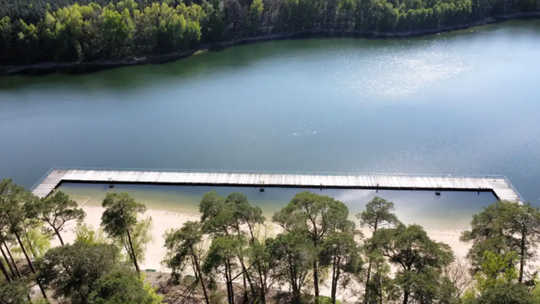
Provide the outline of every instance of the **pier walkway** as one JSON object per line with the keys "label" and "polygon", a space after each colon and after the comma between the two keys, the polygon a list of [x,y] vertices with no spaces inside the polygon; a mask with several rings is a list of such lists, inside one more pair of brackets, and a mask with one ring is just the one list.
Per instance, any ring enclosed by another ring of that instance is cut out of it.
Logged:
{"label": "pier walkway", "polygon": [[246,172],[216,172],[131,169],[87,169],[53,168],[30,189],[37,197],[46,197],[63,182],[98,183],[160,184],[183,185],[209,185],[259,187],[259,188],[274,187],[323,188],[398,190],[468,191],[493,192],[496,197],[501,200],[518,201],[525,202],[521,196],[505,176],[442,175],[400,174],[382,174],[330,173]]}

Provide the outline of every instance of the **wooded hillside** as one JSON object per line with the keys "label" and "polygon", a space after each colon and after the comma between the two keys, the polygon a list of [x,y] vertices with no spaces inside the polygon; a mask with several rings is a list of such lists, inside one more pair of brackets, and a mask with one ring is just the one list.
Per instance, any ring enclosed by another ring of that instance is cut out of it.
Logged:
{"label": "wooded hillside", "polygon": [[73,6],[71,0],[52,0],[49,6],[45,0],[26,0],[20,1],[0,0],[0,63],[28,63],[54,61],[65,62],[75,62],[180,52],[196,48],[201,45],[250,37],[294,33],[330,31],[336,33],[407,33],[414,31],[439,30],[472,24],[487,18],[524,12],[540,11],[540,0],[206,0],[181,3],[173,1],[156,2],[152,3],[141,0],[112,1],[108,5],[106,0],[89,1],[83,0]]}

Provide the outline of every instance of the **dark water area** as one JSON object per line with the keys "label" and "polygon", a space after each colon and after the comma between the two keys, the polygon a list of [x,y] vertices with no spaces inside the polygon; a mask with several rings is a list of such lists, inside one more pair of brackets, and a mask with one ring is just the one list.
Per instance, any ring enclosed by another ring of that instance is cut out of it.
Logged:
{"label": "dark water area", "polygon": [[[11,177],[18,183],[30,188],[52,166],[277,171],[415,173],[451,174],[505,174],[527,200],[540,204],[540,21],[513,21],[461,31],[409,39],[387,40],[343,39],[314,39],[267,42],[230,48],[219,52],[208,52],[169,64],[127,67],[83,75],[49,75],[41,77],[0,77],[0,178]],[[433,201],[430,193],[428,202],[437,205],[445,200]]]}
{"label": "dark water area", "polygon": [[318,194],[329,196],[345,203],[349,209],[350,218],[358,222],[355,215],[365,210],[365,206],[373,197],[378,196],[394,202],[397,216],[406,224],[418,223],[427,229],[456,230],[467,228],[473,214],[480,212],[482,208],[494,202],[496,198],[489,192],[442,192],[439,197],[432,191],[411,191],[369,190],[313,189],[275,188],[265,188],[263,194],[257,187],[222,187],[188,186],[144,185],[116,184],[111,188],[105,184],[95,184],[63,183],[58,189],[67,193],[81,205],[90,206],[100,206],[107,193],[114,192],[127,192],[139,202],[145,204],[148,209],[163,210],[188,214],[199,214],[198,206],[204,193],[214,190],[224,197],[233,192],[244,193],[252,204],[260,207],[265,217],[269,220],[275,212],[286,206],[289,201],[299,192],[308,191]]}

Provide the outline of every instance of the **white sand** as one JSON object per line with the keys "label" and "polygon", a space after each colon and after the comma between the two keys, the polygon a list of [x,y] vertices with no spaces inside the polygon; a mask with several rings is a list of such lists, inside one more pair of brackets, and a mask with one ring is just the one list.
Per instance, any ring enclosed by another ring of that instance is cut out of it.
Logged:
{"label": "white sand", "polygon": [[[154,239],[147,247],[145,262],[140,263],[141,269],[155,269],[159,271],[167,271],[161,264],[166,252],[164,245],[164,240],[163,235],[168,229],[175,228],[180,228],[186,221],[196,221],[200,220],[200,216],[191,215],[159,210],[147,210],[141,218],[151,217],[153,226],[152,232]],[[104,210],[104,207],[98,207],[84,206],[82,207],[86,214],[85,223],[96,229],[100,228],[101,216]],[[74,229],[77,223],[69,222],[65,227],[62,233],[62,237],[65,243],[73,243],[75,239]],[[52,243],[53,247],[59,245],[59,241],[56,238]]]}
{"label": "white sand", "polygon": [[[166,230],[173,228],[180,228],[186,221],[197,221],[201,218],[196,215],[159,210],[147,210],[141,218],[151,217],[153,222],[153,231],[154,239],[147,247],[145,262],[140,263],[142,269],[155,269],[159,271],[167,271],[161,264],[166,252],[164,246],[164,241],[163,236]],[[469,245],[458,241],[462,230],[438,230],[432,229],[427,231],[428,235],[432,238],[437,241],[443,242],[451,246],[456,256],[463,257],[468,253]],[[96,229],[100,227],[101,217],[104,210],[102,207],[82,206],[87,215],[84,222]],[[73,243],[75,236],[73,229],[76,223],[71,222],[66,225],[62,234],[65,243]],[[271,235],[279,232],[275,225],[271,225]],[[361,229],[365,236],[369,238],[369,231],[365,229]],[[59,244],[59,241],[55,239],[52,245],[55,246]]]}

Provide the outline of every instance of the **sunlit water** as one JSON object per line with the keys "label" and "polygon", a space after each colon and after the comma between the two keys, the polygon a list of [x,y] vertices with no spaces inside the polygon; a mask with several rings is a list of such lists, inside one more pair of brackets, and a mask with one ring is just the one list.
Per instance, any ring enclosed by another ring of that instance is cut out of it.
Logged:
{"label": "sunlit water", "polygon": [[[53,166],[291,171],[473,174],[505,174],[527,200],[538,202],[540,192],[540,21],[518,21],[445,34],[402,40],[318,39],[269,42],[236,47],[217,52],[209,52],[170,64],[129,67],[84,75],[50,75],[42,77],[0,77],[0,178],[13,177],[16,182],[29,187]],[[457,200],[433,199],[431,192],[417,210],[407,202],[400,203],[401,213],[428,209],[445,214],[455,206],[468,207]],[[395,199],[416,200],[417,193],[396,192],[388,195]],[[282,205],[292,197],[294,190],[280,190],[286,198],[278,200]],[[174,194],[180,197],[198,196],[205,191],[198,189],[196,193]],[[351,191],[369,197],[366,191]],[[271,191],[263,200],[271,198]]]}

